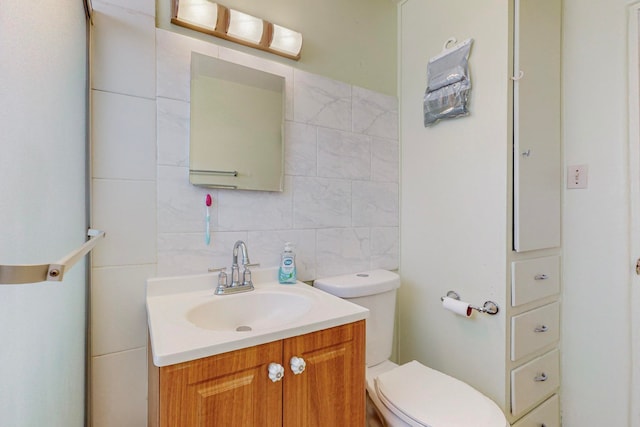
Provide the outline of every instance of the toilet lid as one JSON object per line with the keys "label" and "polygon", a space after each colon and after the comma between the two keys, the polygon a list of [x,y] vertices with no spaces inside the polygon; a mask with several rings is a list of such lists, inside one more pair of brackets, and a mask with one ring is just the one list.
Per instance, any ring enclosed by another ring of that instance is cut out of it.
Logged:
{"label": "toilet lid", "polygon": [[467,384],[454,378],[425,366],[416,361],[413,361],[381,374],[375,378],[376,393],[382,402],[396,415],[411,426],[444,427],[501,427],[507,425],[504,415],[497,405],[491,400]]}

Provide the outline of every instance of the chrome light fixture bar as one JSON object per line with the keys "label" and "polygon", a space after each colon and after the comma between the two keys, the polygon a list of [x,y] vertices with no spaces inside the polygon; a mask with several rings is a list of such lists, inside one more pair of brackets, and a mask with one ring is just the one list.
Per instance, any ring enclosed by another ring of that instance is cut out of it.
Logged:
{"label": "chrome light fixture bar", "polygon": [[184,27],[244,45],[262,50],[295,60],[299,60],[302,47],[302,34],[293,30],[277,25],[256,17],[226,7],[208,0],[172,0],[172,23]]}

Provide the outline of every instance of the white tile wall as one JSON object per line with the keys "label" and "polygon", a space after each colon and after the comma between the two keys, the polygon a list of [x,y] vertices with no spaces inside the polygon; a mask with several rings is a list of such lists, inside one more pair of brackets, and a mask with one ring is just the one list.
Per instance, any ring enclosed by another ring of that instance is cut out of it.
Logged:
{"label": "white tile wall", "polygon": [[351,181],[347,180],[312,177],[295,177],[294,184],[294,228],[301,228],[349,227],[351,223]]}
{"label": "white tile wall", "polygon": [[317,140],[318,128],[315,126],[289,121],[285,122],[285,174],[290,175],[317,176]]}
{"label": "white tile wall", "polygon": [[353,132],[390,139],[398,140],[398,115],[397,102],[396,98],[387,96],[367,89],[357,87],[353,87],[353,124],[352,128]]}
{"label": "white tile wall", "polygon": [[[398,167],[397,102],[395,98],[221,47],[163,30],[157,30],[158,229],[158,275],[199,273],[214,264],[229,267],[232,247],[235,239],[244,239],[248,244],[251,260],[265,266],[277,265],[284,241],[295,242],[300,279],[309,280],[317,277],[376,267],[395,269],[398,265]],[[245,191],[213,190],[191,186],[188,181],[189,98],[190,54],[194,51],[285,76],[287,93],[285,137],[285,189],[282,193]],[[213,241],[208,248],[204,242],[204,200],[207,193],[213,194],[214,204],[211,208]]]}
{"label": "white tile wall", "polygon": [[155,264],[147,265],[94,268],[92,272],[91,299],[92,312],[91,351],[93,357],[130,349],[144,347],[147,343],[147,330],[145,305],[140,303],[146,299],[146,279],[155,275]]}
{"label": "white tile wall", "polygon": [[91,424],[95,427],[141,427],[147,424],[147,334],[145,302],[145,279],[156,274],[157,244],[157,210],[156,109],[155,1],[147,0],[94,0],[92,67],[92,226],[106,231],[106,237],[92,253],[91,326]]}
{"label": "white tile wall", "polygon": [[318,176],[333,178],[340,178],[356,180],[369,180],[371,175],[371,137],[364,135],[332,129],[323,128],[319,128],[317,138],[317,166]]}
{"label": "white tile wall", "polygon": [[146,180],[154,180],[156,173],[156,161],[155,157],[156,137],[155,123],[156,119],[156,104],[154,100],[108,92],[93,90],[92,97],[93,117],[92,130],[93,148],[92,152],[93,178],[112,178]]}
{"label": "white tile wall", "polygon": [[94,227],[105,231],[106,235],[103,241],[93,252],[92,263],[94,267],[124,265],[147,264],[156,262],[156,186],[155,181],[121,180],[112,180],[94,179],[92,191],[93,195],[93,210],[92,214]]}
{"label": "white tile wall", "polygon": [[336,81],[299,70],[294,71],[294,121],[348,131],[352,130],[352,87],[345,83]]}
{"label": "white tile wall", "polygon": [[147,352],[146,347],[140,348],[92,358],[92,427],[143,427],[147,425]]}
{"label": "white tile wall", "polygon": [[149,70],[155,70],[155,21],[154,17],[132,9],[127,9],[98,0],[92,2],[94,7],[92,40],[93,46],[93,88],[101,90],[150,98],[155,98],[155,73],[150,75]]}

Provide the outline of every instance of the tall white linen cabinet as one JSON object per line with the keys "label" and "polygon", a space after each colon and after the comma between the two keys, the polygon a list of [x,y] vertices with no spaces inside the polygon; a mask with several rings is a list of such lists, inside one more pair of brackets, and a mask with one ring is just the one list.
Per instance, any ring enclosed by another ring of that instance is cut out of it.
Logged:
{"label": "tall white linen cabinet", "polygon": [[[408,0],[399,3],[399,76],[401,150],[401,267],[402,285],[399,292],[399,362],[415,359],[469,383],[495,401],[504,411],[513,427],[560,427],[560,364],[561,210],[562,169],[561,148],[561,0],[486,0],[481,2],[462,0]],[[472,86],[468,107],[470,115],[442,121],[425,129],[423,122],[423,99],[427,82],[427,62],[446,47],[472,38],[469,66]],[[464,300],[478,307],[491,300],[500,307],[497,315],[475,312],[468,318],[443,309],[440,298],[452,289]]]}

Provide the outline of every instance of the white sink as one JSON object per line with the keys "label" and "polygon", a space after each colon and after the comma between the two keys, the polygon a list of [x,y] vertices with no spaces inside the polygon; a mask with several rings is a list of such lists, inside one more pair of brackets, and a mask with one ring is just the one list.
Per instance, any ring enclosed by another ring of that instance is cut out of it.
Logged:
{"label": "white sink", "polygon": [[251,292],[218,297],[197,306],[187,312],[187,319],[197,327],[217,331],[228,331],[245,332],[263,330],[287,325],[308,313],[312,306],[312,299],[307,296],[294,294],[290,292],[266,291],[262,288]]}
{"label": "white sink", "polygon": [[213,295],[217,281],[217,273],[152,279],[147,280],[147,310],[150,340],[154,364],[158,366],[166,366],[321,330],[364,319],[369,315],[367,309],[314,288],[301,282],[291,285],[282,285],[277,282],[277,269],[258,269],[253,271],[254,291],[228,295]]}

